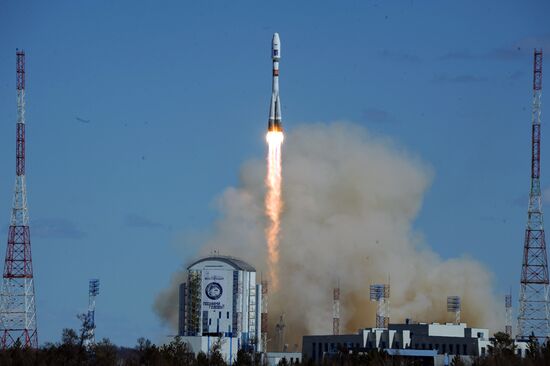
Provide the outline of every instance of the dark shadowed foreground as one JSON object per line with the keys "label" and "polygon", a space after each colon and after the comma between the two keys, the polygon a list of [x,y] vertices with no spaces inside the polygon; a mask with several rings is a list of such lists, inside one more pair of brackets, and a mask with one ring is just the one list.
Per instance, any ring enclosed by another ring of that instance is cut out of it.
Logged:
{"label": "dark shadowed foreground", "polygon": [[[202,353],[195,357],[178,336],[169,343],[159,346],[144,338],[139,338],[134,348],[118,347],[105,338],[90,348],[83,347],[83,339],[73,329],[64,329],[61,342],[54,344],[49,343],[36,350],[21,347],[17,345],[12,348],[0,351],[0,365],[5,366],[33,365],[42,366],[58,365],[71,366],[88,365],[123,366],[127,365],[162,366],[178,365],[183,366],[224,366],[228,365],[222,358],[218,347],[215,343],[209,355]],[[515,353],[514,341],[505,333],[497,332],[494,337],[487,356],[474,359],[472,365],[483,366],[521,366],[550,365],[550,346],[546,344],[541,346],[534,340],[530,342],[528,357],[521,359]],[[421,365],[418,360],[409,360],[396,356],[392,357],[383,351],[374,350],[364,354],[351,353],[343,347],[336,353],[325,359],[322,364],[327,366],[338,365],[342,366],[363,365],[381,366],[386,365]],[[263,365],[259,354],[250,354],[241,350],[232,365],[241,366]],[[450,360],[450,365],[456,366],[465,365],[458,355]],[[314,365],[311,360],[305,360],[301,365]],[[284,359],[278,365],[290,365]]]}

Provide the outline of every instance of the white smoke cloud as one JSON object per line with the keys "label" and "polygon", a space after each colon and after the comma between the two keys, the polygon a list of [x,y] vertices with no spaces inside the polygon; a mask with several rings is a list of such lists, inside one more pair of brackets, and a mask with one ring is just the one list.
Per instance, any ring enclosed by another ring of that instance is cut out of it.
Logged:
{"label": "white smoke cloud", "polygon": [[[375,304],[369,302],[369,284],[391,282],[391,322],[400,322],[407,318],[423,321],[451,321],[454,317],[446,312],[446,296],[451,295],[462,296],[462,320],[473,326],[495,328],[500,327],[501,312],[493,292],[491,275],[480,263],[468,258],[443,260],[422,241],[422,236],[412,228],[413,222],[421,207],[423,197],[430,184],[433,174],[430,167],[401,149],[388,139],[370,136],[364,128],[348,123],[302,125],[292,130],[285,138],[283,149],[283,191],[284,205],[280,249],[280,291],[269,296],[269,312],[271,330],[281,313],[285,312],[287,344],[301,343],[302,334],[319,334],[332,332],[332,289],[338,279],[341,287],[341,326],[343,331],[354,332],[359,328],[374,325]],[[220,218],[206,243],[198,243],[205,255],[211,248],[219,248],[224,253],[245,259],[262,271],[266,270],[266,259],[264,199],[265,161],[255,159],[242,167],[240,187],[226,189],[219,199]],[[177,326],[177,280],[157,298],[156,309],[161,318]]]}

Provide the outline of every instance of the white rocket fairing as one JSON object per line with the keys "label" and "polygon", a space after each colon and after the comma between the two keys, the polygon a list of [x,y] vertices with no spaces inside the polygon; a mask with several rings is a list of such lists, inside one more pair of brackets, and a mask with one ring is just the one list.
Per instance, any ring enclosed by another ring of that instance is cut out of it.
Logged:
{"label": "white rocket fairing", "polygon": [[278,33],[274,33],[272,41],[272,59],[273,63],[272,86],[272,92],[268,125],[268,131],[282,131],[281,114],[281,110],[279,94],[279,71],[280,49],[280,39]]}

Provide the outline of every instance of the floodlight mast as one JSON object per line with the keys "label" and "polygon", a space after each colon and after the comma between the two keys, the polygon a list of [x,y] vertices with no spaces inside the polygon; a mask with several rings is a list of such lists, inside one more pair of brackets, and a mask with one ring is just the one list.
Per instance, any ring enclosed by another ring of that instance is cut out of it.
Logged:
{"label": "floodlight mast", "polygon": [[372,284],[370,287],[370,301],[377,301],[376,322],[376,328],[387,328],[389,324],[389,308],[390,286],[389,284]]}
{"label": "floodlight mast", "polygon": [[83,323],[82,331],[83,341],[84,346],[89,347],[95,343],[95,315],[96,297],[99,293],[99,279],[91,279],[89,282],[89,301],[88,310],[87,314],[80,314],[78,319],[81,319]]}

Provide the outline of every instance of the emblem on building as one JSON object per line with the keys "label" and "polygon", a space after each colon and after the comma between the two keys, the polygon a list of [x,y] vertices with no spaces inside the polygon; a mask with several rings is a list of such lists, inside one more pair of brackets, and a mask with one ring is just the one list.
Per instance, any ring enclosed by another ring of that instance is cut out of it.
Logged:
{"label": "emblem on building", "polygon": [[222,287],[219,283],[215,282],[211,282],[206,286],[205,291],[206,294],[208,298],[212,300],[216,300],[220,298],[222,295],[223,291]]}

